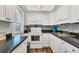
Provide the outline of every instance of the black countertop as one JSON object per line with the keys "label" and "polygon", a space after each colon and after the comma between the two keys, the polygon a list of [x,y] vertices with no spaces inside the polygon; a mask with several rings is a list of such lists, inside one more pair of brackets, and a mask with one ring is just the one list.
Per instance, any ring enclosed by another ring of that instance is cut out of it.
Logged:
{"label": "black countertop", "polygon": [[13,36],[12,38],[8,39],[0,40],[0,53],[10,53],[11,52],[19,45],[25,40],[26,40],[27,36]]}

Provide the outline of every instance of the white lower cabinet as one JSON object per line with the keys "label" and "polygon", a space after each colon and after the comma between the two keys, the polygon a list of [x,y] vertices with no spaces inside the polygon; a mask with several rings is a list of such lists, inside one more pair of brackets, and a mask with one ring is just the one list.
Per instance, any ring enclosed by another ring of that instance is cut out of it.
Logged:
{"label": "white lower cabinet", "polygon": [[56,40],[53,40],[52,45],[52,49],[54,53],[57,53],[61,51],[61,47],[60,49],[61,45],[58,44],[60,43]]}
{"label": "white lower cabinet", "polygon": [[50,34],[48,33],[44,33],[46,34],[42,34],[42,46],[45,47],[50,47],[50,36],[49,38]]}
{"label": "white lower cabinet", "polygon": [[11,52],[13,53],[27,53],[27,40],[24,41],[24,42],[19,45],[16,49]]}
{"label": "white lower cabinet", "polygon": [[77,48],[74,46],[66,42],[64,42],[63,46],[69,50],[70,52],[75,53],[79,53],[79,48]]}
{"label": "white lower cabinet", "polygon": [[58,53],[71,53],[71,51],[65,47],[63,46],[60,47],[60,52]]}
{"label": "white lower cabinet", "polygon": [[57,37],[53,35],[52,36],[50,42],[50,46],[54,53],[79,53],[79,49],[76,47],[64,41]]}
{"label": "white lower cabinet", "polygon": [[60,52],[60,47],[58,38],[53,35],[52,34],[50,41],[50,46],[53,52],[56,53]]}

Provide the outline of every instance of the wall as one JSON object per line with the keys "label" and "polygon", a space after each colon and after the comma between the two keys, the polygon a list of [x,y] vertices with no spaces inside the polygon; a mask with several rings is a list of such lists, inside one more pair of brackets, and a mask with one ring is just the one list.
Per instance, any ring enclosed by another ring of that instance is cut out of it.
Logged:
{"label": "wall", "polygon": [[4,22],[0,22],[0,32],[12,33],[11,32],[10,23]]}
{"label": "wall", "polygon": [[48,13],[46,12],[27,12],[26,15],[26,21],[25,19],[26,23],[25,25],[35,24],[39,24],[46,25],[48,24]]}

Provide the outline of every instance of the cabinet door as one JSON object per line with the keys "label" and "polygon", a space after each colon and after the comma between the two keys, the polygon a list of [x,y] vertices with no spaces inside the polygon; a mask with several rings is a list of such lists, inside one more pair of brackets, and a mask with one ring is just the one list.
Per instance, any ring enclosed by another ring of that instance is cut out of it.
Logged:
{"label": "cabinet door", "polygon": [[58,6],[58,8],[54,15],[55,15],[54,18],[57,19],[53,22],[56,24],[60,24],[65,23],[65,22],[68,18],[68,6],[66,5],[62,5],[64,6]]}
{"label": "cabinet door", "polygon": [[21,46],[20,44],[14,51],[11,52],[14,53],[26,53],[27,51],[27,40],[25,40],[22,44],[21,42]]}
{"label": "cabinet door", "polygon": [[79,6],[77,5],[71,5],[73,6],[69,6],[69,17],[73,19],[71,20],[74,20],[79,19]]}
{"label": "cabinet door", "polygon": [[61,45],[60,48],[60,53],[71,53],[71,52],[68,48]]}
{"label": "cabinet door", "polygon": [[52,44],[53,52],[58,53],[60,52],[60,46],[58,41],[56,41],[59,39],[54,40]]}
{"label": "cabinet door", "polygon": [[49,47],[49,34],[43,34],[42,39],[43,47]]}
{"label": "cabinet door", "polygon": [[5,16],[5,5],[0,5],[0,18],[2,18],[2,20]]}
{"label": "cabinet door", "polygon": [[51,42],[51,48],[53,52],[58,53],[60,52],[60,49],[59,40],[56,36],[52,35]]}
{"label": "cabinet door", "polygon": [[14,20],[15,19],[15,15],[16,7],[15,5],[6,5],[6,17],[4,17],[8,20]]}

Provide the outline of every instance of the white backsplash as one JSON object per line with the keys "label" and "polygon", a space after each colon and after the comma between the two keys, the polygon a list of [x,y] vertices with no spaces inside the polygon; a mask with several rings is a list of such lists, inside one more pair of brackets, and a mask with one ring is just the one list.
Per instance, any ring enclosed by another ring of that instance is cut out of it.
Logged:
{"label": "white backsplash", "polygon": [[10,23],[2,22],[0,22],[0,32],[4,32],[9,33],[11,32]]}

